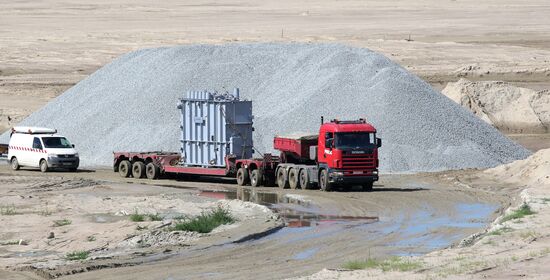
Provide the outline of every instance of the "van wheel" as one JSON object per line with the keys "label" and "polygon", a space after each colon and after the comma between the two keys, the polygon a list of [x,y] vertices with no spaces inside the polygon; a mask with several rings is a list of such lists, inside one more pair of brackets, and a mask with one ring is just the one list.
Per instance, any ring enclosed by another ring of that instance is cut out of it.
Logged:
{"label": "van wheel", "polygon": [[129,177],[130,177],[131,173],[131,165],[130,161],[126,160],[122,160],[119,164],[118,171],[120,176],[124,178]]}
{"label": "van wheel", "polygon": [[242,167],[238,169],[236,177],[237,181],[237,183],[239,186],[243,186],[247,184],[249,180],[249,176],[248,172],[244,167],[243,169]]}
{"label": "van wheel", "polygon": [[152,180],[157,179],[158,179],[160,172],[160,168],[155,164],[151,162],[146,165],[146,174],[147,178]]}
{"label": "van wheel", "polygon": [[133,163],[132,168],[132,176],[135,178],[143,178],[146,176],[145,171],[145,165],[144,163],[140,161],[137,161]]}
{"label": "van wheel", "polygon": [[47,161],[43,159],[40,162],[40,168],[41,172],[45,173],[46,172],[47,172],[49,168],[48,169]]}
{"label": "van wheel", "polygon": [[326,169],[323,169],[320,174],[319,182],[321,190],[329,192],[332,191],[332,186],[330,182],[329,181],[328,173]]}
{"label": "van wheel", "polygon": [[20,164],[19,166],[18,161],[16,157],[13,157],[11,160],[11,168],[14,170],[19,170],[20,168]]}
{"label": "van wheel", "polygon": [[255,169],[251,171],[250,176],[250,182],[252,187],[259,187],[261,186],[263,182],[262,177],[263,177],[262,173],[259,169]]}

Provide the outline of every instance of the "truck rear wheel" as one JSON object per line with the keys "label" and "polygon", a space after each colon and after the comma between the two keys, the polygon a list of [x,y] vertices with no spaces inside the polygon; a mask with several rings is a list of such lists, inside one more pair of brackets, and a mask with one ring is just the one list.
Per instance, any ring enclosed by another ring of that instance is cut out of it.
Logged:
{"label": "truck rear wheel", "polygon": [[323,169],[320,174],[319,181],[320,186],[321,190],[329,192],[330,191],[332,191],[332,186],[330,182],[329,181],[328,173],[326,169]]}
{"label": "truck rear wheel", "polygon": [[238,169],[236,177],[237,181],[237,183],[239,186],[243,186],[247,184],[249,180],[249,176],[248,172],[244,167],[243,169],[242,167]]}
{"label": "truck rear wheel", "polygon": [[300,183],[298,173],[298,169],[294,168],[291,168],[288,174],[288,179],[290,188],[293,189],[300,188]]}
{"label": "truck rear wheel", "polygon": [[12,170],[19,170],[20,168],[20,164],[19,166],[18,161],[16,157],[13,157],[11,160],[11,166]]}
{"label": "truck rear wheel", "polygon": [[146,177],[151,180],[158,179],[160,173],[160,169],[157,165],[152,162],[149,162],[146,166]]}
{"label": "truck rear wheel", "polygon": [[140,161],[137,161],[133,163],[132,168],[132,176],[135,178],[144,178],[146,174],[145,173],[145,165],[144,163]]}
{"label": "truck rear wheel", "polygon": [[299,172],[299,182],[302,189],[309,189],[310,187],[310,185],[307,170],[305,169],[301,169]]}
{"label": "truck rear wheel", "polygon": [[263,181],[263,177],[262,173],[259,169],[255,169],[250,172],[250,182],[252,187],[259,187],[262,185]]}
{"label": "truck rear wheel", "polygon": [[371,182],[364,183],[362,186],[363,191],[370,192],[373,190],[373,183],[375,182],[369,181]]}
{"label": "truck rear wheel", "polygon": [[126,178],[126,177],[130,177],[131,173],[131,167],[130,161],[126,160],[122,160],[119,164],[118,167],[118,171],[120,176]]}
{"label": "truck rear wheel", "polygon": [[285,175],[286,171],[285,168],[278,168],[277,171],[276,178],[278,187],[282,189],[289,188],[289,183],[286,174]]}

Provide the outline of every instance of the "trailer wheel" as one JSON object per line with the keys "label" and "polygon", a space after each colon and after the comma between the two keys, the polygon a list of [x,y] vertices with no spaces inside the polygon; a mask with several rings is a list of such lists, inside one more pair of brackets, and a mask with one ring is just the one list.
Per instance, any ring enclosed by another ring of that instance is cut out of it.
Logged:
{"label": "trailer wheel", "polygon": [[126,160],[122,160],[119,164],[118,171],[120,176],[126,178],[126,177],[130,177],[131,173],[131,165],[130,161]]}
{"label": "trailer wheel", "polygon": [[249,176],[248,172],[244,167],[243,169],[242,167],[238,169],[236,177],[237,181],[237,183],[239,186],[243,186],[247,184],[249,181]]}
{"label": "trailer wheel", "polygon": [[373,183],[375,182],[371,181],[370,182],[364,183],[362,186],[363,191],[370,192],[373,190]]}
{"label": "trailer wheel", "polygon": [[291,168],[288,174],[288,179],[290,188],[293,189],[299,188],[301,187],[298,174],[298,169],[294,168]]}
{"label": "trailer wheel", "polygon": [[252,187],[259,187],[262,185],[263,181],[263,176],[261,170],[257,169],[255,169],[250,172],[250,182]]}
{"label": "trailer wheel", "polygon": [[16,170],[15,171],[20,169],[20,166],[16,157],[12,157],[11,162],[11,166],[12,170]]}
{"label": "trailer wheel", "polygon": [[144,178],[146,175],[145,169],[145,165],[144,163],[140,161],[137,161],[133,163],[132,168],[132,176],[135,178]]}
{"label": "trailer wheel", "polygon": [[277,183],[278,187],[282,189],[289,188],[289,183],[286,174],[285,175],[286,171],[285,168],[282,167],[277,169],[276,180],[277,178]]}
{"label": "trailer wheel", "polygon": [[308,174],[306,169],[301,169],[299,172],[299,182],[302,189],[308,189],[311,187],[309,181]]}
{"label": "trailer wheel", "polygon": [[146,172],[145,170],[146,176],[147,178],[153,180],[158,178],[160,174],[160,168],[155,164],[151,162],[146,165]]}
{"label": "trailer wheel", "polygon": [[320,174],[319,182],[321,189],[321,190],[329,192],[330,191],[332,191],[332,186],[330,182],[329,181],[328,173],[326,169],[323,169]]}

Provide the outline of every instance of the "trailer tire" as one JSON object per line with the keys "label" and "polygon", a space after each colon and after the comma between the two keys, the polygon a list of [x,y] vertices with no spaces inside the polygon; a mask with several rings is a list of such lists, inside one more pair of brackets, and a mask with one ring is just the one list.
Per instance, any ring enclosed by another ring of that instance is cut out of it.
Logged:
{"label": "trailer tire", "polygon": [[119,164],[118,167],[118,171],[120,176],[126,178],[126,177],[130,177],[131,173],[131,165],[130,161],[126,160],[122,160]]}
{"label": "trailer tire", "polygon": [[286,173],[286,169],[283,167],[281,167],[277,169],[276,178],[278,187],[282,189],[288,188],[290,187],[288,179],[285,173]]}
{"label": "trailer tire", "polygon": [[310,189],[311,187],[311,185],[309,181],[307,169],[300,169],[299,174],[298,176],[300,185],[302,189]]}
{"label": "trailer tire", "polygon": [[326,169],[322,169],[324,170],[321,170],[319,178],[319,183],[321,190],[328,192],[332,191],[332,185],[329,181],[329,178],[328,173]]}
{"label": "trailer tire", "polygon": [[16,157],[12,157],[11,162],[11,166],[12,170],[16,171],[20,169],[20,166]]}
{"label": "trailer tire", "polygon": [[250,183],[252,187],[260,187],[263,183],[263,175],[260,169],[255,169],[250,172]]}
{"label": "trailer tire", "polygon": [[373,183],[375,182],[371,181],[370,182],[364,183],[362,186],[363,191],[370,192],[373,190]]}
{"label": "trailer tire", "polygon": [[301,188],[301,187],[298,174],[299,172],[300,171],[296,168],[291,168],[288,173],[288,180],[290,188],[293,189]]}
{"label": "trailer tire", "polygon": [[145,169],[145,165],[144,163],[140,161],[137,161],[132,164],[132,176],[135,178],[144,178],[146,175]]}
{"label": "trailer tire", "polygon": [[248,171],[244,168],[242,167],[238,169],[236,177],[237,181],[237,183],[239,186],[243,186],[247,184],[249,181],[249,176]]}
{"label": "trailer tire", "polygon": [[149,162],[146,166],[146,171],[145,169],[146,177],[149,179],[154,180],[159,178],[160,172],[160,168],[155,164],[153,162]]}

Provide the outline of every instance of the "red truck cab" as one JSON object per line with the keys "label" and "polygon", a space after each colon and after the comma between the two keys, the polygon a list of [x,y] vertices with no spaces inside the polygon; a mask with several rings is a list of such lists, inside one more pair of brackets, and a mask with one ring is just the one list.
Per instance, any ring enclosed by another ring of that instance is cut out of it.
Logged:
{"label": "red truck cab", "polygon": [[360,119],[355,121],[346,121],[332,120],[331,122],[322,124],[319,131],[318,147],[317,152],[317,159],[319,170],[319,186],[324,189],[329,189],[334,185],[340,185],[361,184],[364,188],[368,190],[372,189],[373,182],[378,180],[378,148],[381,147],[381,139],[376,137],[376,129],[364,119]]}

